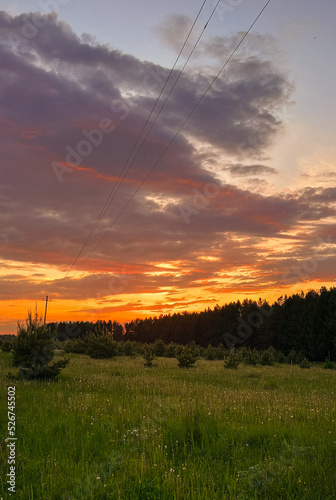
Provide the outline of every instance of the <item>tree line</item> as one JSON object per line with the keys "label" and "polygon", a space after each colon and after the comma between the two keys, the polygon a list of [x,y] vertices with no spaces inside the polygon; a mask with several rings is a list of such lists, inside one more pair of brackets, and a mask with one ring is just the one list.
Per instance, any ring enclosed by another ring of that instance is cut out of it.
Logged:
{"label": "tree line", "polygon": [[231,302],[222,306],[217,305],[201,312],[168,314],[157,317],[133,320],[122,325],[115,321],[55,323],[49,323],[49,329],[61,341],[81,338],[88,335],[96,337],[107,335],[113,340],[122,342],[133,341],[150,344],[160,340],[166,345],[171,344],[188,345],[192,342],[201,347],[213,346],[211,347],[223,346],[227,349],[243,347],[250,349],[265,350],[273,348],[287,356],[294,351],[313,361],[323,361],[327,358],[336,359],[336,287],[328,288],[322,287],[319,292],[312,290],[305,294],[303,292],[280,298],[272,304],[261,300],[257,301],[249,300]]}
{"label": "tree line", "polygon": [[[76,353],[88,355],[93,358],[112,358],[116,356],[132,356],[143,355],[147,366],[152,366],[155,356],[177,357],[180,367],[190,367],[201,357],[210,360],[223,359],[225,368],[237,368],[240,363],[255,365],[271,365],[275,363],[299,363],[302,368],[309,368],[312,361],[325,361],[324,368],[335,369],[336,339],[336,288],[323,288],[318,293],[313,291],[281,297],[272,306],[266,301],[245,300],[233,302],[197,313],[176,313],[153,318],[139,319],[126,323],[124,327],[116,321],[57,323],[44,324],[36,309],[29,312],[25,324],[18,322],[18,334],[13,338],[0,339],[1,351],[12,351],[13,365],[18,368],[19,377],[25,379],[42,379],[55,378],[68,363],[69,358],[55,358],[57,349],[67,353]],[[9,378],[17,378],[12,373]]]}

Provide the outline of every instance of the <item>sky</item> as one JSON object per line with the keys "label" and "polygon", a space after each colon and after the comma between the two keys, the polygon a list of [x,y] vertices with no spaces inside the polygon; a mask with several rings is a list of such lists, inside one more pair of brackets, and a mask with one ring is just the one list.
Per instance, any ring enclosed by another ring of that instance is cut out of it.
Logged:
{"label": "sky", "polygon": [[184,311],[199,311],[232,301],[263,298],[271,302],[284,295],[335,286],[336,262],[336,146],[334,135],[336,120],[335,5],[334,0],[271,0],[247,36],[240,42],[267,2],[259,0],[183,0],[112,1],[108,0],[3,0],[0,9],[0,150],[0,334],[15,333],[17,324],[36,303],[43,313],[45,296],[49,297],[47,321],[95,321],[100,319],[121,321]]}

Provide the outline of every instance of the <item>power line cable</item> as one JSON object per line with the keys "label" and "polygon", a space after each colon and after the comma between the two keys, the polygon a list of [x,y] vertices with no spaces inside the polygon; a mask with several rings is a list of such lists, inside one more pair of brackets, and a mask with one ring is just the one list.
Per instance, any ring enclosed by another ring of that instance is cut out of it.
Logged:
{"label": "power line cable", "polygon": [[[161,108],[156,118],[136,154],[123,177],[122,175],[136,148],[145,129],[148,124],[161,97],[168,84],[171,77],[176,67],[186,45],[197,22],[205,5],[207,0],[204,0],[190,29],[177,57],[155,102],[144,124],[120,173],[107,199],[87,237],[73,262],[62,279],[63,281],[67,277],[75,265],[99,224],[113,198],[118,191],[118,187],[123,181],[141,148],[149,133],[157,119],[162,109]],[[181,72],[173,86],[175,86],[182,72]],[[165,102],[166,102],[172,91],[171,90]],[[220,0],[218,0],[215,10]],[[55,290],[50,293],[55,293],[56,289]],[[199,37],[196,43],[199,41],[200,37]],[[191,56],[190,54],[188,60],[189,60]],[[194,45],[193,52],[195,49]],[[184,70],[186,63],[183,68]],[[213,12],[211,16],[212,18]]]}
{"label": "power line cable", "polygon": [[184,49],[190,37],[194,27],[202,11],[207,0],[204,0],[202,5],[191,27],[180,51],[158,96],[141,130],[123,167],[121,172],[118,177],[99,215],[83,245],[74,262],[70,267],[67,275],[71,270],[77,261],[87,243],[98,225],[106,210],[109,204],[109,200],[112,193],[116,185],[120,180],[122,173],[133,154],[148,123],[153,114],[156,107],[164,91],[167,86],[172,75],[176,67]]}
{"label": "power line cable", "polygon": [[[105,238],[108,233],[112,228],[145,182],[149,176],[166,153],[169,148],[186,124],[189,120],[192,115],[203,100],[214,84],[231,60],[250,32],[268,6],[271,1],[272,0],[268,0],[253,22],[249,28],[245,33],[222,67],[213,79],[202,96],[198,101],[190,112],[187,117],[179,128],[174,135],[161,154],[158,159],[150,169],[117,216],[101,238],[90,253],[83,262],[82,267],[84,266],[87,261],[95,251],[100,244]],[[77,274],[78,270],[75,274]]]}
{"label": "power line cable", "polygon": [[[198,38],[195,43],[188,57],[178,75],[174,83],[166,97],[163,102],[157,114],[145,136],[142,141],[139,148],[127,169],[122,180],[124,180],[130,168],[134,163],[144,144],[154,126],[165,106],[168,100],[176,86],[196,48],[204,32],[215,12],[217,7],[221,0],[218,0],[207,22]],[[122,182],[118,184],[114,195],[116,195],[122,183]],[[112,200],[111,200],[106,208],[107,209]]]}
{"label": "power line cable", "polygon": [[[176,60],[157,99],[153,106],[151,111],[124,165],[122,170],[109,195],[95,223],[77,256],[65,275],[61,280],[61,283],[69,274],[79,258],[84,248],[90,239],[117,193],[129,170],[137,157],[163,109],[184,71],[197,46],[204,32],[215,12],[217,7],[221,0],[218,0],[207,21],[201,33],[198,37],[188,57],[179,73],[168,94],[164,100],[156,116],[141,143],[131,162],[122,176],[122,174],[126,167],[134,151],[140,140],[141,136],[145,129],[162,95],[164,90],[167,85],[188,40],[195,25],[206,2],[205,0],[202,5],[182,47]],[[59,283],[51,294],[56,292],[60,285]],[[73,277],[82,269],[83,265],[77,270]],[[87,257],[84,262],[85,263],[87,261]]]}

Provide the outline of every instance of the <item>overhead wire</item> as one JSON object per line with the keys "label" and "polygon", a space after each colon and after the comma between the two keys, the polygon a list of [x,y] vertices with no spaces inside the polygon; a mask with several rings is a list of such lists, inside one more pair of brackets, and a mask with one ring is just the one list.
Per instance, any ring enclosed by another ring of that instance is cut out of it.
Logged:
{"label": "overhead wire", "polygon": [[123,213],[147,179],[166,153],[169,148],[189,120],[192,115],[203,100],[214,84],[231,60],[252,29],[259,19],[267,7],[271,0],[268,0],[267,2],[254,21],[249,28],[245,33],[222,67],[213,79],[202,96],[194,106],[182,124],[178,129],[161,154],[157,160],[147,173],[143,179],[112,223],[90,253],[86,258],[82,265],[84,265],[94,252]]}
{"label": "overhead wire", "polygon": [[[163,107],[161,107],[155,119],[140,146],[130,165],[128,167],[125,174],[123,174],[140,140],[142,135],[146,128],[161,98],[163,93],[167,86],[180,59],[184,49],[207,1],[208,0],[204,0],[188,33],[173,65],[158,96],[155,101],[147,118],[139,133],[137,138],[124,164],[122,169],[97,218],[87,237],[77,255],[62,280],[65,280],[72,270],[80,257],[84,249],[90,240],[109,206],[112,201],[113,197],[117,194],[119,187],[125,178],[129,169],[133,164],[135,159],[143,145],[149,133],[152,129]],[[186,66],[187,62],[185,64],[166,99],[165,99],[164,104],[166,103],[172,91]],[[59,286],[58,284],[55,289],[50,293],[55,294]],[[220,0],[218,0],[216,6],[211,15],[212,16]],[[192,53],[194,52],[196,45],[194,45]],[[188,62],[192,54],[190,54],[187,60]],[[200,36],[196,43],[197,44],[200,38]]]}
{"label": "overhead wire", "polygon": [[[87,261],[106,237],[106,236],[124,212],[142,186],[169,149],[171,145],[189,120],[195,111],[204,99],[213,86],[216,81],[229,63],[253,28],[272,0],[268,0],[265,4],[248,29],[244,34],[221,68],[212,80],[203,94],[191,110],[186,118],[177,130],[156,161],[147,173],[119,213],[112,223],[88,255],[82,264],[82,268]],[[80,271],[78,270],[75,275]]]}
{"label": "overhead wire", "polygon": [[[221,0],[218,0],[207,22],[196,41],[188,57],[185,62],[169,92],[165,98],[155,118],[151,124],[142,141],[139,148],[128,167],[126,171],[122,180],[124,180],[129,170],[134,163],[136,159],[154,126],[163,110],[168,100],[176,86],[181,77],[199,42],[204,32],[215,12],[217,7]],[[122,183],[122,182],[118,184],[114,195],[116,195]],[[107,207],[108,208],[110,201]]]}

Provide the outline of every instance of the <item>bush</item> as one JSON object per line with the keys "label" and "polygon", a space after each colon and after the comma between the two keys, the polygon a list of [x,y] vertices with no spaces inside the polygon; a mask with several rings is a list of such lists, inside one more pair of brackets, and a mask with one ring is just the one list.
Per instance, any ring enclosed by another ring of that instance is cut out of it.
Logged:
{"label": "bush", "polygon": [[301,364],[302,361],[306,359],[306,357],[302,352],[301,350],[297,355],[296,360],[297,363],[300,364]]}
{"label": "bush", "polygon": [[324,369],[336,369],[336,364],[330,360],[330,355],[329,353],[325,360],[325,364],[323,366]]}
{"label": "bush", "polygon": [[155,358],[155,354],[153,348],[149,347],[146,347],[143,355],[145,362],[146,360],[145,366],[152,367],[153,365],[153,361]]}
{"label": "bush", "polygon": [[56,345],[55,340],[55,336],[50,333],[47,326],[42,323],[41,319],[38,318],[37,309],[36,310],[34,319],[31,311],[28,312],[28,318],[25,326],[19,323],[17,336],[13,342],[12,352],[13,356],[13,365],[19,368],[19,377],[26,380],[33,379],[46,379],[55,378],[68,363],[68,359],[63,359],[51,364],[50,363],[54,357]]}
{"label": "bush", "polygon": [[277,362],[282,364],[286,363],[287,359],[285,355],[281,351],[277,351],[276,354],[276,360]]}
{"label": "bush", "polygon": [[237,369],[241,361],[241,357],[239,353],[233,347],[225,359],[224,363],[224,367],[228,369]]}
{"label": "bush", "polygon": [[124,342],[122,348],[123,346],[123,354],[126,356],[135,357],[137,353],[137,344],[135,341],[131,341],[127,340],[129,341]]}
{"label": "bush", "polygon": [[176,344],[175,353],[175,358],[179,359],[177,358],[184,352],[185,346],[178,344]]}
{"label": "bush", "polygon": [[292,349],[287,356],[287,363],[291,364],[295,364],[297,361],[297,354],[295,350],[293,349]]}
{"label": "bush", "polygon": [[225,348],[223,345],[224,344],[220,344],[215,348],[216,352],[216,359],[219,360],[224,360],[225,358],[226,349]]}
{"label": "bush", "polygon": [[3,340],[0,345],[3,352],[10,352],[12,349],[13,341],[7,340]]}
{"label": "bush", "polygon": [[215,348],[211,345],[208,345],[204,352],[204,358],[208,360],[216,360],[217,358],[217,352]]}
{"label": "bush", "polygon": [[153,347],[153,351],[156,356],[160,357],[164,357],[166,354],[166,346],[165,342],[161,339],[158,339],[154,342]]}
{"label": "bush", "polygon": [[300,363],[300,368],[305,369],[309,369],[311,367],[311,363],[310,362],[307,358],[303,358],[301,362]]}
{"label": "bush", "polygon": [[200,357],[201,351],[201,347],[194,341],[190,341],[192,342],[188,343],[186,347],[198,358]]}
{"label": "bush", "polygon": [[174,358],[176,354],[176,344],[172,343],[170,343],[170,344],[166,346],[166,356],[170,358]]}
{"label": "bush", "polygon": [[261,354],[260,359],[260,363],[265,366],[273,366],[275,361],[276,353],[275,349],[273,347],[269,347],[268,349],[263,351]]}
{"label": "bush", "polygon": [[336,364],[329,359],[329,360],[326,360],[324,365],[323,366],[324,369],[336,369]]}
{"label": "bush", "polygon": [[87,337],[78,337],[80,338],[66,340],[64,343],[65,344],[63,348],[65,352],[69,353],[84,354],[88,354],[88,344]]}
{"label": "bush", "polygon": [[195,353],[193,349],[189,347],[184,347],[176,357],[178,361],[178,366],[182,368],[189,368],[194,366],[196,361],[198,360],[198,355],[196,354]]}
{"label": "bush", "polygon": [[109,359],[117,355],[117,349],[116,342],[113,341],[112,336],[106,334],[95,336],[93,335],[88,338],[88,346],[87,353],[91,358],[100,359]]}
{"label": "bush", "polygon": [[252,349],[248,349],[245,355],[244,359],[244,363],[248,365],[256,366],[257,364],[261,362],[260,354],[256,349],[250,350]]}

